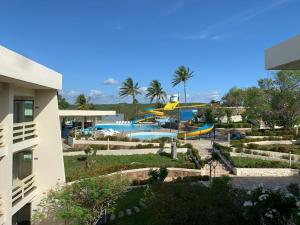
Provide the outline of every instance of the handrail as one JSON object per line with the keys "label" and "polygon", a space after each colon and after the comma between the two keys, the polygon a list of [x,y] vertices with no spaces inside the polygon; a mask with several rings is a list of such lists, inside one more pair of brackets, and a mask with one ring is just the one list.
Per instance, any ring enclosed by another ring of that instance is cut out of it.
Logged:
{"label": "handrail", "polygon": [[0,194],[0,218],[3,214],[2,203],[2,196]]}
{"label": "handrail", "polygon": [[29,122],[19,123],[14,123],[13,128],[13,143],[17,143],[26,140],[31,139],[36,137],[36,123],[33,121]]}
{"label": "handrail", "polygon": [[4,147],[4,127],[1,123],[0,126],[0,147]]}
{"label": "handrail", "polygon": [[18,200],[23,199],[27,193],[31,191],[31,190],[35,188],[35,182],[34,178],[35,176],[36,175],[32,174],[22,180],[21,181],[16,187],[13,187],[12,198],[12,202],[14,203]]}

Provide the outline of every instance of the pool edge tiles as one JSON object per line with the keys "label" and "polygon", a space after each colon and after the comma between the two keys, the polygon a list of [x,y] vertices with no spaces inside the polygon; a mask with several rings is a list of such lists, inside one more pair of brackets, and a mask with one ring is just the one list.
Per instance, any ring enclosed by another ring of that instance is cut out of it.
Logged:
{"label": "pool edge tiles", "polygon": [[138,132],[136,133],[128,134],[127,136],[131,138],[134,138],[144,140],[158,139],[163,137],[170,138],[175,138],[177,137],[177,133],[163,132]]}

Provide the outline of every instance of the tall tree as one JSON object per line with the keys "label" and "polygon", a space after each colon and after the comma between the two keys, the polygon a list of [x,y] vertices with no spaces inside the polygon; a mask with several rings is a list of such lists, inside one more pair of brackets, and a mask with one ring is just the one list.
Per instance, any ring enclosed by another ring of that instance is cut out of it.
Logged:
{"label": "tall tree", "polygon": [[122,86],[119,91],[119,96],[122,97],[128,97],[128,96],[132,97],[132,104],[136,105],[135,106],[136,112],[137,115],[137,102],[138,104],[137,96],[141,94],[140,88],[137,82],[136,84],[131,77],[129,77],[123,82]]}
{"label": "tall tree", "polygon": [[62,95],[58,94],[57,95],[58,101],[58,105],[59,109],[67,109],[69,107],[69,103],[68,102]]}
{"label": "tall tree", "polygon": [[160,82],[157,80],[153,80],[150,84],[146,91],[146,97],[150,99],[150,103],[152,103],[155,98],[157,104],[161,102],[161,101],[165,101],[166,97],[167,96],[165,91],[163,89]]}
{"label": "tall tree", "polygon": [[91,103],[90,102],[89,98],[88,98],[83,94],[79,94],[81,95],[77,96],[75,103],[76,104],[78,109],[81,110],[86,110],[93,109],[95,108],[93,104]]}
{"label": "tall tree", "polygon": [[234,87],[230,89],[228,93],[223,96],[222,101],[224,106],[230,106],[234,107],[239,106],[243,106],[244,97],[243,94],[243,90],[236,87]]}
{"label": "tall tree", "polygon": [[173,87],[179,85],[177,84],[183,83],[184,89],[185,104],[187,102],[186,97],[186,84],[188,80],[192,77],[194,72],[189,70],[189,68],[182,65],[180,66],[179,66],[177,70],[176,70],[174,75],[173,76],[172,83]]}

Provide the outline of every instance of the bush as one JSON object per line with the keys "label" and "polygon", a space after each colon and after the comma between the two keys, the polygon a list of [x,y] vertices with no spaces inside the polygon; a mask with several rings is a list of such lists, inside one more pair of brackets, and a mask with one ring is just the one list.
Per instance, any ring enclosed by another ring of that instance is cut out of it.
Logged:
{"label": "bush", "polygon": [[254,149],[258,149],[259,145],[254,143],[249,143],[251,144],[247,144],[247,148]]}
{"label": "bush", "polygon": [[168,175],[168,171],[166,167],[164,166],[162,166],[158,169],[160,170],[156,170],[150,169],[150,170],[148,174],[149,175],[149,179],[148,180],[150,184],[153,184],[159,182],[163,182]]}
{"label": "bush", "polygon": [[237,153],[242,153],[243,152],[243,148],[236,148],[235,151]]}

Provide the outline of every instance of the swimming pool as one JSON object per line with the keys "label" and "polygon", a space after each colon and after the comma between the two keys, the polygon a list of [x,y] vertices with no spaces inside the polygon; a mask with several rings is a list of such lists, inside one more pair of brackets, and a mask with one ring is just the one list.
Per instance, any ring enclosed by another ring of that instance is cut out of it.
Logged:
{"label": "swimming pool", "polygon": [[177,137],[177,133],[161,132],[140,132],[136,133],[128,134],[128,137],[133,138],[142,139],[140,140],[145,140],[158,139],[164,137],[175,138]]}
{"label": "swimming pool", "polygon": [[122,132],[139,131],[149,131],[156,130],[160,129],[160,127],[156,125],[146,124],[96,124],[95,126],[97,130],[112,129],[116,131]]}

